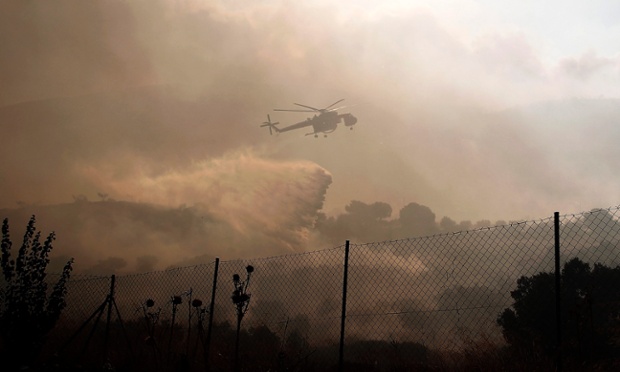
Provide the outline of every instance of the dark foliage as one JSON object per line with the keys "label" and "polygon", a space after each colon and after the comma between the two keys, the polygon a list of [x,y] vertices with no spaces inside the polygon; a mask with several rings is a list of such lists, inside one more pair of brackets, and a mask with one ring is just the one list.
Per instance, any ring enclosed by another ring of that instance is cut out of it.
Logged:
{"label": "dark foliage", "polygon": [[48,283],[46,269],[50,261],[48,257],[55,237],[54,233],[49,234],[45,241],[41,243],[41,233],[35,230],[35,216],[32,216],[27,226],[22,243],[14,259],[11,255],[12,242],[10,238],[8,219],[4,219],[2,227],[1,253],[2,283],[0,290],[0,336],[2,344],[2,356],[5,362],[11,365],[30,363],[34,361],[40,350],[46,335],[53,328],[65,306],[66,286],[72,267],[73,259],[67,262],[60,277],[52,289],[48,292]]}
{"label": "dark foliage", "polygon": [[239,372],[239,352],[240,332],[241,322],[248,309],[251,297],[251,294],[247,293],[247,291],[250,281],[251,275],[254,271],[254,267],[249,264],[246,268],[247,275],[245,281],[241,281],[238,274],[233,274],[233,282],[235,290],[233,291],[232,298],[233,303],[235,306],[237,317],[237,326],[235,346],[235,365],[234,370]]}
{"label": "dark foliage", "polygon": [[[612,268],[596,263],[593,268],[575,257],[563,266],[561,287],[562,295],[562,324],[563,350],[565,355],[583,362],[593,362],[617,355],[620,334],[620,267]],[[502,328],[504,337],[512,348],[526,355],[551,355],[556,349],[556,330],[554,274],[541,272],[531,277],[521,277],[517,282],[517,289],[510,293],[514,301],[513,308],[504,309],[497,321]]]}

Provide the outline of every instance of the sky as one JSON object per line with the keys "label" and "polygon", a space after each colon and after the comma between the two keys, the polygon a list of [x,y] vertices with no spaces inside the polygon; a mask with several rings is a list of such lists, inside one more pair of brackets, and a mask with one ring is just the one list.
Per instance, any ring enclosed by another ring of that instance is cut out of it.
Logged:
{"label": "sky", "polygon": [[[443,216],[458,221],[505,221],[544,218],[556,212],[573,213],[618,205],[620,198],[620,177],[616,171],[620,89],[620,5],[610,1],[362,1],[295,1],[119,0],[32,2],[0,0],[0,124],[6,141],[0,150],[0,209],[25,208],[90,200],[115,200],[169,208],[196,207],[250,241],[254,231],[280,236],[285,246],[306,245],[318,214],[334,218],[346,213],[352,201],[389,204],[392,214],[386,219],[398,219],[400,210],[413,202],[431,209],[438,223]],[[306,119],[305,113],[274,112],[273,108],[293,108],[293,102],[323,108],[339,100],[359,120],[352,131],[342,126],[326,138],[306,136],[304,129],[271,136],[261,125],[268,114],[282,125]]]}

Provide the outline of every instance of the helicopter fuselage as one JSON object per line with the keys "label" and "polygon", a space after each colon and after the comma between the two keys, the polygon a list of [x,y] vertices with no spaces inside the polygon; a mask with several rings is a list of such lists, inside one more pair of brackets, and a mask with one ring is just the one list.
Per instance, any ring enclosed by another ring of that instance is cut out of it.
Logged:
{"label": "helicopter fuselage", "polygon": [[311,122],[315,133],[327,133],[332,132],[336,130],[337,126],[340,122],[340,116],[334,111],[330,112],[326,112],[316,115],[312,118],[306,119]]}
{"label": "helicopter fuselage", "polygon": [[302,128],[312,126],[313,132],[305,134],[308,135],[313,135],[317,137],[319,133],[330,133],[336,130],[338,125],[343,121],[345,126],[350,128],[357,123],[357,118],[350,113],[338,114],[337,109],[328,109],[343,100],[340,100],[324,109],[319,109],[309,106],[303,105],[296,103],[296,105],[306,108],[303,110],[292,110],[274,109],[274,111],[312,112],[313,111],[318,113],[312,117],[308,118],[304,121],[300,122],[281,128],[276,127],[276,123],[272,123],[270,118],[268,115],[268,121],[263,123],[260,127],[269,127],[270,132],[274,130],[278,133]]}
{"label": "helicopter fuselage", "polygon": [[313,132],[307,134],[330,133],[336,130],[338,125],[339,124],[344,121],[344,126],[351,127],[356,124],[357,120],[352,114],[339,114],[335,111],[327,111],[329,112],[324,112],[307,119],[304,121],[282,128],[278,128],[278,132],[283,132],[297,129],[308,126],[313,126]]}

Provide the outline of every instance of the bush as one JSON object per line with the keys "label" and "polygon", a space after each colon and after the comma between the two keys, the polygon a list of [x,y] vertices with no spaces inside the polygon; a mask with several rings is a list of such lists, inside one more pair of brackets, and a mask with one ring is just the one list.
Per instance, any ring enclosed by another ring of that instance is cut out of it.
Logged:
{"label": "bush", "polygon": [[[563,349],[565,355],[582,362],[590,362],[616,356],[619,350],[620,332],[620,267],[612,268],[596,263],[593,268],[575,257],[564,265],[561,278],[562,320]],[[504,309],[497,321],[502,329],[504,337],[512,348],[529,355],[536,354],[551,355],[556,351],[555,280],[553,273],[539,273],[531,277],[521,277],[517,282],[517,288],[510,294],[515,301],[512,308]]]}
{"label": "bush", "polygon": [[2,354],[5,363],[14,366],[19,364],[32,363],[36,358],[43,344],[45,337],[54,326],[65,306],[66,286],[72,269],[73,259],[67,262],[60,277],[49,293],[48,288],[48,282],[46,278],[46,268],[50,261],[49,256],[55,236],[53,232],[41,244],[41,233],[35,230],[35,216],[32,216],[27,226],[22,243],[15,258],[10,257],[12,244],[10,237],[8,219],[4,219],[2,227],[1,254],[0,265],[2,269],[2,282],[0,288],[0,337],[4,346]]}

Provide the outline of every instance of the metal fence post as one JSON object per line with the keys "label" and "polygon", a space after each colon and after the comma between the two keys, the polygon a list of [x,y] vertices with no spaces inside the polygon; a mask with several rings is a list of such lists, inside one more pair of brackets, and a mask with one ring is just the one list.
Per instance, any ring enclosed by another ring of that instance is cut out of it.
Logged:
{"label": "metal fence post", "polygon": [[348,273],[349,246],[349,240],[347,240],[345,244],[344,270],[343,279],[343,288],[342,303],[341,324],[340,335],[339,358],[339,371],[343,372],[344,366],[344,344],[345,330],[346,308],[347,293]]}
{"label": "metal fence post", "polygon": [[555,287],[556,297],[555,295],[556,303],[556,348],[557,346],[556,355],[556,371],[561,372],[562,370],[562,333],[561,310],[561,277],[560,254],[560,229],[559,212],[555,212],[554,217],[555,256]]}
{"label": "metal fence post", "polygon": [[104,363],[106,363],[108,358],[108,345],[110,329],[111,316],[112,312],[112,306],[115,294],[115,282],[116,278],[115,275],[111,275],[110,290],[107,299],[107,313],[105,333],[104,342],[104,350],[103,355],[104,359]]}
{"label": "metal fence post", "polygon": [[206,340],[204,347],[205,368],[208,372],[210,369],[209,358],[211,338],[212,333],[213,317],[217,284],[218,273],[219,267],[219,258],[215,258],[215,263],[213,280],[212,289],[211,300],[209,308],[209,316]]}

